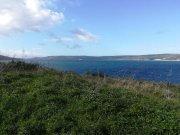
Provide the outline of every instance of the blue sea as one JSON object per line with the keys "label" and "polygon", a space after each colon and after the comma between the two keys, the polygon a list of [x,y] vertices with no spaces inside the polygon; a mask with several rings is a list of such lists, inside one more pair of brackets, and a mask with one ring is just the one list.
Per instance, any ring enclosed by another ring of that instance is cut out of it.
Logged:
{"label": "blue sea", "polygon": [[168,82],[176,84],[180,84],[180,62],[176,61],[59,61],[54,60],[50,61],[40,61],[41,64],[50,67],[54,68],[61,71],[72,71],[81,74],[87,73],[88,72],[97,73],[99,72],[104,73],[109,76],[112,77],[119,78],[117,77],[130,78],[128,77],[138,80],[144,80],[158,82]]}

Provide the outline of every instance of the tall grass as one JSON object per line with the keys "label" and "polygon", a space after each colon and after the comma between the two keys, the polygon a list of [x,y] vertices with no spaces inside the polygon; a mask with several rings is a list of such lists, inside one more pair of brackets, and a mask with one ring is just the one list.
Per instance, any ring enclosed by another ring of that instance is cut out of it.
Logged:
{"label": "tall grass", "polygon": [[11,60],[13,61],[5,62],[0,62],[0,70],[1,74],[2,72],[17,71],[17,72],[20,71],[18,72],[23,71],[35,71],[42,68],[40,65],[32,63],[27,63],[23,61],[17,61]]}
{"label": "tall grass", "polygon": [[83,78],[87,79],[87,80],[96,84],[97,85],[102,86],[107,85],[113,88],[120,88],[134,91],[137,93],[143,93],[147,94],[148,93],[151,95],[157,95],[164,98],[168,100],[180,100],[180,95],[176,92],[179,91],[180,87],[179,85],[177,85],[169,83],[159,83],[147,81],[141,80],[133,80],[135,79],[128,77],[130,78],[113,78],[106,76],[99,76],[99,74],[94,74],[96,73],[91,74],[89,73],[85,75],[83,75]]}

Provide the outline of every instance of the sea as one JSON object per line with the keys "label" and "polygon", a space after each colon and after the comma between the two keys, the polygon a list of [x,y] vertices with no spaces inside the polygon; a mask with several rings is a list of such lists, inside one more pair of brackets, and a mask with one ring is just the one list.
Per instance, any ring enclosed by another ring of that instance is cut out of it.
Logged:
{"label": "sea", "polygon": [[57,69],[57,70],[62,71],[69,71],[74,72],[79,74],[94,73],[103,73],[108,76],[110,77],[119,78],[130,78],[138,80],[143,80],[157,82],[165,83],[180,84],[180,61],[124,61],[126,60],[120,61],[87,61],[83,60],[71,61],[64,61],[52,60],[48,61],[44,60],[38,61],[41,65],[46,66]]}

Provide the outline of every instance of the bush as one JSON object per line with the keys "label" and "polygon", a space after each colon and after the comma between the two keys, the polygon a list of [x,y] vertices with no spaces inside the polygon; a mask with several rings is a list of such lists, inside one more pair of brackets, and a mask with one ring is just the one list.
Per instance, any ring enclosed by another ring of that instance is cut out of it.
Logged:
{"label": "bush", "polygon": [[1,72],[16,71],[33,71],[34,69],[34,71],[41,68],[41,66],[37,64],[31,63],[27,63],[23,61],[10,61],[12,62],[4,63],[0,63],[1,67]]}

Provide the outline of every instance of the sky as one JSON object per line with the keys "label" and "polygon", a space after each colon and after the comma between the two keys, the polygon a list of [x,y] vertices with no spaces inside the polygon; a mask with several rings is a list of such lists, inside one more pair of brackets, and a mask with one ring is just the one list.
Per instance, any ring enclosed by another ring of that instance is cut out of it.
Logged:
{"label": "sky", "polygon": [[93,56],[104,56],[127,55],[159,54],[166,53],[180,53],[180,0],[0,0],[0,55],[4,55],[14,57],[59,56],[78,56],[82,55]]}

